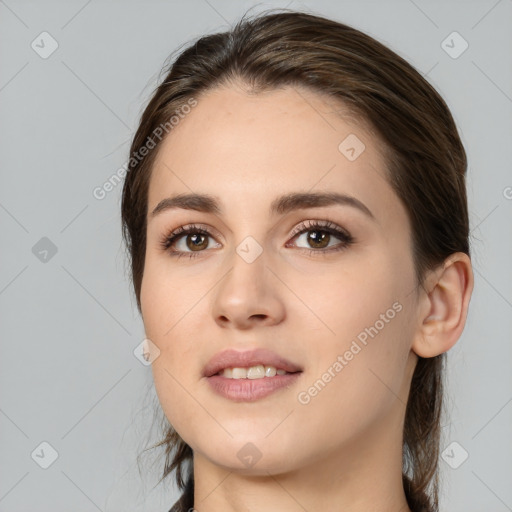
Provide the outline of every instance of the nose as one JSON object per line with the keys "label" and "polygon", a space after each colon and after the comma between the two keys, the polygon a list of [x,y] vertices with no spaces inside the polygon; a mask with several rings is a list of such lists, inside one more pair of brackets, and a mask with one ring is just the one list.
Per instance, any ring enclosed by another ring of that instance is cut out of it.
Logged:
{"label": "nose", "polygon": [[282,294],[282,286],[274,273],[266,267],[265,251],[255,260],[249,263],[234,252],[232,260],[232,267],[220,281],[212,296],[213,304],[212,308],[215,321],[220,327],[245,330],[259,326],[270,326],[279,324],[285,318],[285,309]]}

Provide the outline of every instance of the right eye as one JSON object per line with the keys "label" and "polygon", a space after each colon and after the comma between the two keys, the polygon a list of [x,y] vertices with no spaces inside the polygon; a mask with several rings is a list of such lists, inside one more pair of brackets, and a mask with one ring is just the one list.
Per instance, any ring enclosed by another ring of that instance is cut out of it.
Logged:
{"label": "right eye", "polygon": [[213,238],[208,230],[198,225],[182,226],[165,235],[162,239],[160,244],[163,250],[167,251],[170,255],[180,257],[186,254],[190,257],[195,257],[197,252],[202,252],[206,249],[210,248],[210,238]]}

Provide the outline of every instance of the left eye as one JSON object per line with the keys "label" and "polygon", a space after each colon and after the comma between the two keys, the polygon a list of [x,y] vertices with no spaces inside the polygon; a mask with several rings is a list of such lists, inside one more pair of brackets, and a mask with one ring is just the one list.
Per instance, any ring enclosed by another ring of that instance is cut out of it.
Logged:
{"label": "left eye", "polygon": [[[305,223],[298,227],[298,232],[293,236],[292,240],[302,241],[306,245],[298,246],[311,252],[329,252],[327,251],[320,251],[323,249],[336,250],[345,248],[353,242],[351,235],[329,221],[324,224],[316,222]],[[337,239],[339,243],[330,243]]]}
{"label": "left eye", "polygon": [[[329,232],[325,230],[317,229],[309,229],[301,234],[297,237],[297,241],[302,240],[305,244],[310,244],[302,247],[309,248],[321,249],[332,246],[331,242],[338,237],[334,236]],[[339,242],[343,241],[338,238]]]}

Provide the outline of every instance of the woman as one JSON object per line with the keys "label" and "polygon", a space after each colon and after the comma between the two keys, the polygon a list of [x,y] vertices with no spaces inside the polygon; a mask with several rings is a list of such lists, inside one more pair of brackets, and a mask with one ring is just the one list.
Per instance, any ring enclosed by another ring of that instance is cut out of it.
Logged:
{"label": "woman", "polygon": [[444,354],[457,342],[464,328],[473,282],[468,239],[468,215],[465,185],[466,155],[450,112],[438,93],[404,59],[362,32],[320,16],[288,11],[243,18],[231,31],[203,37],[179,55],[144,111],[133,141],[122,201],[123,231],[131,260],[133,285],[148,341],[158,356],[151,359],[156,392],[170,425],[162,442],[167,455],[163,478],[175,471],[177,484],[185,492],[170,511],[295,510],[411,512],[438,510],[438,463]]}

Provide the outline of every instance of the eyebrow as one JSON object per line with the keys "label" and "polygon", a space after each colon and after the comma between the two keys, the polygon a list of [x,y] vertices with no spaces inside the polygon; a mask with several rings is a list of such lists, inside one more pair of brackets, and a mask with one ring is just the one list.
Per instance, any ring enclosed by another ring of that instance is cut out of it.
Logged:
{"label": "eyebrow", "polygon": [[[373,220],[376,220],[374,216],[367,206],[355,197],[344,194],[331,192],[321,193],[308,193],[294,192],[279,197],[272,201],[270,208],[270,213],[283,215],[292,211],[302,209],[324,207],[334,205],[338,205],[349,206],[357,209]],[[206,194],[189,193],[191,194],[182,194],[163,199],[152,211],[151,216],[153,218],[160,213],[172,209],[182,209],[193,210],[206,213],[211,213],[222,216],[222,209],[217,197]]]}

